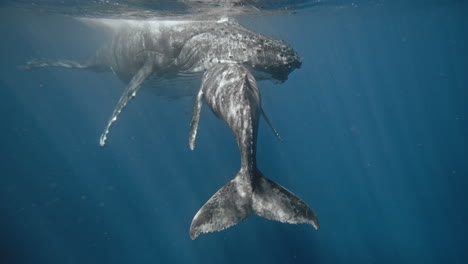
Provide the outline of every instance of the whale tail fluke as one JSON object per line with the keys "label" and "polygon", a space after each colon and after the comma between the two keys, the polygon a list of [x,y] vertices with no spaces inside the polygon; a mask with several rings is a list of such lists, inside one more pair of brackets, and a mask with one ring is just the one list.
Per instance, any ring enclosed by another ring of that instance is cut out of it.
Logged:
{"label": "whale tail fluke", "polygon": [[192,239],[196,239],[201,233],[219,231],[232,226],[238,223],[253,213],[271,220],[295,224],[304,223],[311,224],[315,229],[319,228],[318,218],[310,207],[301,199],[280,185],[264,177],[260,171],[256,168],[253,180],[253,184],[249,184],[248,179],[241,169],[236,177],[225,185],[213,195],[197,213],[192,222],[190,229],[190,235]]}
{"label": "whale tail fluke", "polygon": [[230,181],[214,194],[203,206],[197,213],[192,221],[190,229],[190,236],[193,240],[197,238],[200,233],[219,231],[234,225],[238,223],[247,217],[252,213],[251,204],[251,193],[245,193],[240,184],[239,177],[238,176]]}
{"label": "whale tail fluke", "polygon": [[263,176],[261,172],[256,168],[256,176],[254,179],[254,188],[252,198],[252,205],[254,213],[267,219],[279,221],[285,223],[297,224],[304,223],[312,225],[317,231],[319,228],[319,224],[317,216],[309,206],[300,198],[285,188],[271,180]]}

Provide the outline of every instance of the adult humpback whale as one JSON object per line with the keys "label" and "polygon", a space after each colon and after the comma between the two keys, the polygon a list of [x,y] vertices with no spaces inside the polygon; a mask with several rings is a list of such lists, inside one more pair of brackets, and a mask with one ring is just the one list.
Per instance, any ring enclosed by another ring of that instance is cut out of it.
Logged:
{"label": "adult humpback whale", "polygon": [[254,77],[246,67],[238,64],[224,63],[212,67],[206,71],[203,77],[202,86],[198,94],[194,109],[191,125],[189,140],[190,146],[193,151],[201,111],[202,101],[204,99],[216,116],[224,120],[235,135],[241,156],[241,167],[235,178],[226,184],[207,201],[194,217],[190,229],[190,235],[192,239],[196,239],[200,233],[219,231],[236,224],[253,213],[272,220],[289,223],[309,223],[317,230],[319,226],[317,217],[310,207],[298,197],[283,187],[262,175],[256,164],[256,146],[259,117],[261,113],[266,117],[261,107],[261,97]]}
{"label": "adult humpback whale", "polygon": [[100,138],[100,145],[104,146],[111,126],[126,105],[137,93],[143,83],[149,79],[169,79],[189,74],[201,73],[223,63],[233,63],[242,65],[251,72],[258,80],[265,79],[273,79],[282,82],[286,80],[290,72],[300,67],[301,61],[296,52],[284,42],[273,38],[250,31],[234,21],[223,19],[216,21],[165,21],[157,20],[151,21],[133,20],[97,19],[81,19],[86,23],[106,29],[113,35],[111,41],[96,52],[95,56],[85,63],[63,60],[36,59],[28,62],[23,68],[28,69],[47,67],[59,67],[85,69],[100,72],[112,71],[118,78],[128,84],[118,102]]}

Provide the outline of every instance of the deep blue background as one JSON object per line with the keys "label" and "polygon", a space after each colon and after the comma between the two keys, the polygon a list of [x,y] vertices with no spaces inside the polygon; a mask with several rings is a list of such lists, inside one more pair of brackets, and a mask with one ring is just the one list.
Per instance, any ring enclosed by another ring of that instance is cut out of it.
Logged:
{"label": "deep blue background", "polygon": [[188,149],[188,132],[193,102],[190,98],[172,101],[153,95],[148,86],[129,104],[112,130],[106,148],[98,147],[99,136],[124,87],[113,75],[63,69],[19,71],[16,67],[33,58],[42,57],[87,60],[105,39],[104,35],[68,17],[0,8],[0,254],[2,263],[332,263],[465,263],[468,256],[467,220],[468,154],[468,5],[466,1],[424,1],[393,3],[370,1],[358,6],[317,6],[293,15],[265,16],[242,19],[242,23],[253,30],[282,38],[293,46],[303,58],[303,68],[292,73],[285,84],[260,83],[264,107],[285,141],[279,144],[263,122],[260,127],[258,158],[259,167],[265,175],[291,190],[306,201],[319,215],[321,229],[315,232],[311,226],[282,224],[254,216],[222,232],[203,235],[193,242],[187,233],[193,216],[209,197],[234,176],[239,168],[238,150],[230,131],[204,106],[195,152]]}

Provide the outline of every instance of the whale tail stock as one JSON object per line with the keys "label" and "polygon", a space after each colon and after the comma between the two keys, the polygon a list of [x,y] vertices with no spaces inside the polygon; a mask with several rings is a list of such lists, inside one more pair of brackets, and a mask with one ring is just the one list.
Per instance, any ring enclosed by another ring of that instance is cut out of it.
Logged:
{"label": "whale tail stock", "polygon": [[305,223],[310,224],[317,230],[319,227],[318,219],[314,212],[305,202],[282,186],[263,176],[259,170],[255,169],[252,185],[246,181],[249,178],[242,174],[248,173],[241,169],[234,179],[227,183],[210,198],[197,213],[192,221],[190,229],[190,235],[193,240],[197,238],[201,233],[219,231],[232,226],[238,223],[249,216],[253,213],[268,219],[293,224]]}

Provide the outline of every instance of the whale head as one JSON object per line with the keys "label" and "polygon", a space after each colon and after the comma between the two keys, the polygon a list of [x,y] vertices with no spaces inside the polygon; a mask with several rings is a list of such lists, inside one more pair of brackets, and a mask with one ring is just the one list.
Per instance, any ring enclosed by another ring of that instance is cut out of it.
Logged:
{"label": "whale head", "polygon": [[287,80],[290,73],[296,69],[301,68],[302,60],[294,49],[282,40],[270,39],[262,42],[254,48],[254,52],[256,52],[256,63],[252,66],[252,70],[258,74],[255,75],[260,76],[260,79],[270,79],[281,83]]}

